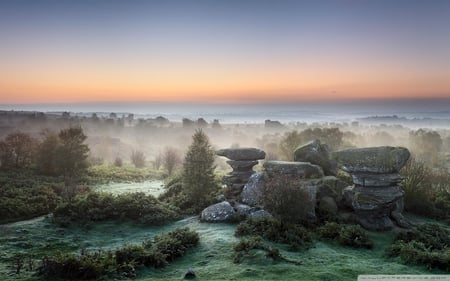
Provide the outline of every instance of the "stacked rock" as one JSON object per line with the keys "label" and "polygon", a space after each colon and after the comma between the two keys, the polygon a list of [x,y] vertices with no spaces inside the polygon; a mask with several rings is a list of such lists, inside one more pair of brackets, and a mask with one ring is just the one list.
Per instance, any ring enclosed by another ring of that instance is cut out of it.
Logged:
{"label": "stacked rock", "polygon": [[405,165],[410,155],[408,149],[400,147],[375,147],[356,149],[350,149],[334,152],[332,156],[342,167],[343,170],[347,172],[352,176],[354,185],[345,189],[344,194],[348,202],[354,210],[358,221],[364,228],[374,230],[384,230],[391,229],[394,225],[392,219],[401,227],[408,227],[409,223],[402,217],[404,191],[400,183],[402,178],[399,174],[400,169]]}
{"label": "stacked rock", "polygon": [[217,150],[216,154],[230,159],[231,160],[226,162],[232,167],[233,171],[227,175],[223,177],[223,183],[228,187],[227,196],[233,199],[238,198],[242,191],[245,185],[254,172],[253,170],[253,166],[257,165],[259,159],[265,159],[265,152],[259,149],[255,148],[228,148],[226,149]]}

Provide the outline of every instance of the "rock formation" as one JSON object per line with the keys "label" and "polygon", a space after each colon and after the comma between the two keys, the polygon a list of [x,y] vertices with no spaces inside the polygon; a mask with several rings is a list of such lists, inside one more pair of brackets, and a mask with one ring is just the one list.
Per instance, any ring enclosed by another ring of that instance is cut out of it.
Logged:
{"label": "rock formation", "polygon": [[222,149],[217,151],[216,154],[230,159],[231,160],[226,162],[232,167],[233,171],[227,175],[223,177],[223,181],[227,188],[227,194],[230,199],[234,199],[238,198],[249,179],[255,172],[253,170],[253,166],[257,165],[259,159],[265,159],[265,152],[259,149],[253,148],[229,148],[227,149]]}
{"label": "rock formation", "polygon": [[265,174],[267,182],[273,182],[275,183],[280,182],[274,185],[279,186],[286,183],[287,181],[291,188],[303,191],[306,196],[302,202],[297,202],[302,205],[306,215],[305,219],[313,223],[316,219],[315,209],[317,201],[317,192],[324,176],[323,170],[320,166],[305,162],[268,161],[264,163]]}
{"label": "rock formation", "polygon": [[318,140],[314,140],[298,147],[296,149],[294,152],[294,161],[299,162],[309,162],[312,164],[319,165],[323,170],[326,175],[336,175],[337,171],[337,166],[336,161],[330,159],[330,154],[328,146],[329,145],[323,144]]}
{"label": "rock formation", "polygon": [[405,165],[410,155],[409,151],[405,148],[399,147],[386,147],[375,147],[355,149],[348,149],[332,153],[332,158],[337,161],[344,171],[348,172],[353,177],[354,186],[344,189],[344,198],[347,202],[354,209],[358,222],[367,229],[376,230],[384,230],[391,229],[394,225],[392,219],[401,227],[408,227],[409,223],[404,219],[401,213],[403,208],[403,200],[404,192],[400,183],[402,179],[398,172]]}

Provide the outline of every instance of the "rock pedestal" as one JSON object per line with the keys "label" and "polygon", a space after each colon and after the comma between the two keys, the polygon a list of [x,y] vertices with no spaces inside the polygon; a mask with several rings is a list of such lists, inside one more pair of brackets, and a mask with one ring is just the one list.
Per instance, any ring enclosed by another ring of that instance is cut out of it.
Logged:
{"label": "rock pedestal", "polygon": [[223,182],[227,187],[227,194],[230,199],[234,199],[238,198],[242,191],[245,185],[253,174],[255,173],[253,170],[253,166],[257,165],[259,159],[265,159],[265,152],[259,149],[255,148],[229,148],[227,149],[222,149],[217,151],[216,154],[230,159],[231,160],[226,162],[232,167],[233,171],[227,175],[223,177]]}
{"label": "rock pedestal", "polygon": [[405,148],[399,147],[375,147],[356,149],[348,149],[332,153],[332,158],[337,161],[344,171],[348,172],[353,177],[354,186],[344,189],[344,196],[347,202],[354,210],[358,221],[364,228],[374,230],[386,230],[390,229],[394,226],[394,222],[401,227],[408,227],[409,223],[402,217],[404,191],[400,184],[402,177],[398,174],[400,169],[405,165],[410,155],[409,151]]}

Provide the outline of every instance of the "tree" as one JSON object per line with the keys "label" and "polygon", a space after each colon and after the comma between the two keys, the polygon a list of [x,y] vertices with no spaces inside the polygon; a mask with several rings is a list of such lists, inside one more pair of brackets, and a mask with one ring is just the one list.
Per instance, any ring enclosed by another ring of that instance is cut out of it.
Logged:
{"label": "tree", "polygon": [[141,151],[137,150],[133,150],[131,156],[131,161],[135,166],[137,168],[143,168],[145,165],[145,154]]}
{"label": "tree", "polygon": [[411,131],[409,134],[409,140],[412,152],[421,160],[423,160],[430,164],[434,166],[438,166],[443,159],[441,154],[443,146],[443,142],[441,137],[439,133],[435,131],[429,131],[422,129],[415,131]]}
{"label": "tree", "polygon": [[164,167],[167,171],[169,176],[171,176],[174,170],[177,166],[181,164],[181,158],[180,154],[177,149],[176,149],[172,147],[166,147],[163,155],[162,162]]}
{"label": "tree", "polygon": [[57,157],[58,149],[60,145],[60,140],[57,134],[49,132],[45,134],[44,140],[39,144],[37,154],[37,168],[39,173],[47,175],[58,175],[60,171],[58,169]]}
{"label": "tree", "polygon": [[18,132],[7,135],[6,139],[0,143],[0,162],[2,167],[10,167],[21,168],[26,167],[32,164],[34,159],[37,145],[37,139],[32,138],[29,134]]}
{"label": "tree", "polygon": [[190,204],[193,211],[199,211],[211,203],[215,193],[218,191],[219,187],[214,174],[215,167],[214,163],[215,153],[210,144],[207,136],[201,129],[197,129],[192,138],[193,140],[186,154],[183,166],[182,183],[184,192],[187,200]]}
{"label": "tree", "polygon": [[83,143],[87,138],[81,127],[73,127],[61,130],[58,135],[60,143],[56,152],[56,158],[57,168],[64,177],[65,184],[67,196],[69,200],[75,195],[76,185],[80,178],[86,170],[88,165],[87,160],[89,149],[87,145]]}

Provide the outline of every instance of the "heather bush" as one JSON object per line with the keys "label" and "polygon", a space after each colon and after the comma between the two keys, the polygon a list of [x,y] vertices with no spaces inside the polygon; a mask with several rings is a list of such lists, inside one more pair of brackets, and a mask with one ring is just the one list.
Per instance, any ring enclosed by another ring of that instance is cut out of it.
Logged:
{"label": "heather bush", "polygon": [[259,218],[255,219],[248,219],[240,223],[236,228],[235,235],[239,236],[258,235],[270,241],[289,244],[292,249],[297,249],[303,247],[309,247],[312,243],[312,238],[309,232],[303,227],[299,225],[287,223],[284,223],[278,220],[266,218]]}
{"label": "heather bush", "polygon": [[175,259],[182,256],[189,249],[197,245],[200,238],[197,233],[187,228],[178,228],[167,233],[161,234],[157,236],[152,240],[145,241],[140,245],[126,245],[113,251],[109,251],[105,252],[99,251],[91,253],[84,251],[79,255],[67,254],[61,254],[51,257],[44,257],[38,270],[38,274],[51,278],[59,278],[73,280],[86,280],[97,279],[108,276],[113,277],[122,277],[129,278],[136,277],[136,269],[143,266],[155,268],[161,268],[167,265]]}
{"label": "heather bush", "polygon": [[415,229],[399,233],[392,244],[387,250],[387,255],[394,257],[399,257],[404,263],[424,265],[430,270],[435,268],[450,272],[450,230],[447,228],[437,224],[427,223],[419,226]]}
{"label": "heather bush", "polygon": [[361,226],[357,225],[342,225],[335,222],[328,222],[322,226],[317,228],[316,231],[317,234],[320,238],[325,239],[336,240],[340,245],[347,246],[357,248],[367,248],[369,249],[373,247],[373,242],[369,238],[367,232]]}

